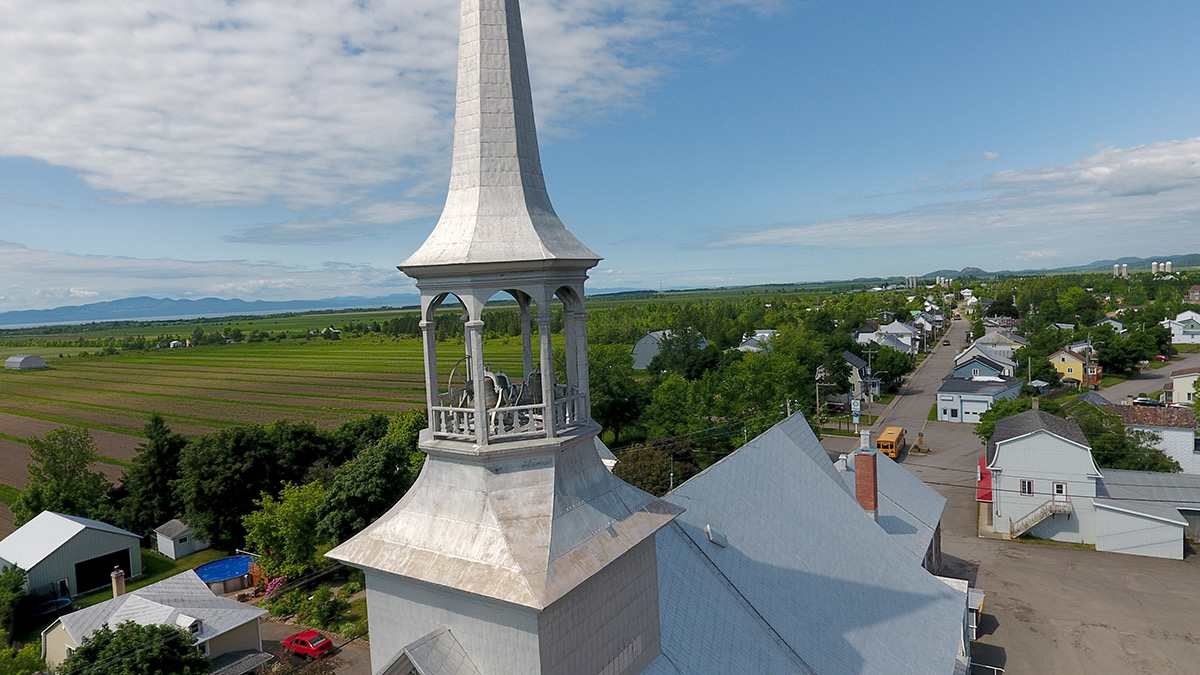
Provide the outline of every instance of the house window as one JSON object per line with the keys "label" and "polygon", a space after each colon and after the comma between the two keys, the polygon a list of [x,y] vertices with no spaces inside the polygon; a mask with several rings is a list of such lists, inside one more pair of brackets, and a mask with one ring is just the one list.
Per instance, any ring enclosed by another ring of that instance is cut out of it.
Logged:
{"label": "house window", "polygon": [[950,412],[950,417],[955,420],[958,416],[958,409],[951,409]]}
{"label": "house window", "polygon": [[1067,373],[1070,374],[1074,373],[1073,372],[1073,367],[1068,367],[1067,369]]}
{"label": "house window", "polygon": [[179,542],[180,544],[185,543],[188,541],[188,537],[184,536],[179,538]]}
{"label": "house window", "polygon": [[972,376],[974,377],[978,377],[980,373],[979,369],[975,367],[972,371]]}
{"label": "house window", "polygon": [[1020,494],[1025,496],[1029,496],[1034,494],[1033,488],[1033,484],[1032,480],[1024,480],[1024,479],[1020,481]]}
{"label": "house window", "polygon": [[1066,483],[1057,482],[1053,484],[1054,495],[1060,497],[1065,496],[1066,492]]}
{"label": "house window", "polygon": [[942,416],[943,418],[948,417],[949,413],[948,414],[948,409],[942,409]]}

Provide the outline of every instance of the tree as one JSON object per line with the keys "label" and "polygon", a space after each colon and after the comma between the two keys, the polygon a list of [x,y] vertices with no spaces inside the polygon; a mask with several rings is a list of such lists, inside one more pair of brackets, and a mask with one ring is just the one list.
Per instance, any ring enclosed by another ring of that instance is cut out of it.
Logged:
{"label": "tree", "polygon": [[255,502],[257,509],[243,517],[247,545],[262,555],[258,562],[268,577],[286,576],[293,579],[303,577],[316,566],[318,549],[325,539],[319,533],[318,526],[327,490],[319,483],[315,482],[301,486],[285,483],[277,498],[265,492]]}
{"label": "tree", "polygon": [[1079,425],[1090,445],[1093,456],[1100,467],[1143,471],[1178,472],[1182,469],[1177,462],[1154,447],[1161,439],[1157,434],[1141,431],[1133,431],[1126,429],[1120,416],[1113,411],[1084,402],[1073,402],[1066,412],[1067,418]]}
{"label": "tree", "polygon": [[691,402],[691,384],[680,375],[672,373],[652,392],[649,405],[645,409],[642,418],[650,438],[681,436],[694,428],[696,419]]}
{"label": "tree", "polygon": [[183,436],[171,432],[162,416],[154,412],[144,428],[146,443],[141,444],[132,466],[123,473],[121,485],[126,494],[119,507],[119,522],[124,528],[143,536],[151,536],[153,529],[182,513],[182,504],[172,484],[179,476],[180,454],[187,441]]}
{"label": "tree", "polygon": [[903,377],[911,372],[913,368],[913,359],[907,354],[887,346],[880,346],[875,354],[872,363],[872,370],[874,374],[879,375],[881,386],[887,391],[898,387]]}
{"label": "tree", "polygon": [[7,634],[0,632],[0,675],[32,675],[45,671],[45,663],[41,657],[41,644],[37,641],[32,641],[27,643],[19,650],[8,647],[9,639]]}
{"label": "tree", "polygon": [[192,439],[182,450],[180,458],[180,476],[174,485],[184,506],[184,518],[196,531],[196,536],[219,548],[232,549],[243,544],[245,533],[241,517],[253,510],[256,496],[263,492],[275,492],[283,479],[279,474],[274,447],[268,443],[262,427],[251,425],[242,425]]}
{"label": "tree", "polygon": [[364,528],[392,507],[410,488],[420,471],[424,455],[418,448],[418,433],[427,426],[427,417],[424,410],[415,409],[397,414],[391,421],[386,435],[360,452],[355,458],[338,468],[326,498],[319,525],[320,533],[330,540],[340,542]]}
{"label": "tree", "polygon": [[0,630],[11,630],[18,606],[26,593],[25,587],[27,576],[25,571],[19,567],[15,566],[5,566],[0,574]]}
{"label": "tree", "polygon": [[614,444],[618,443],[621,430],[637,421],[649,400],[646,391],[636,379],[632,365],[632,354],[626,347],[619,345],[599,345],[589,349],[589,379],[592,413],[597,422],[614,433]]}
{"label": "tree", "polygon": [[634,448],[623,452],[613,470],[615,475],[628,483],[653,495],[660,497],[668,492],[670,484],[671,457],[663,448],[647,445]]}
{"label": "tree", "polygon": [[106,624],[89,637],[58,667],[57,675],[144,675],[152,672],[167,675],[199,675],[210,672],[210,664],[197,650],[195,637],[179,628],[169,625],[142,625],[128,621],[119,625],[115,631]]}
{"label": "tree", "polygon": [[22,525],[44,510],[49,510],[82,517],[102,519],[108,514],[103,512],[104,498],[111,485],[101,473],[88,470],[97,456],[90,432],[82,426],[57,428],[47,432],[43,439],[28,438],[33,462],[28,465],[29,477],[26,489],[13,505],[14,525]]}
{"label": "tree", "polygon": [[720,351],[713,343],[703,347],[706,339],[694,328],[686,327],[681,329],[672,331],[661,340],[659,352],[649,363],[647,370],[653,373],[676,373],[690,381],[696,380],[720,362]]}

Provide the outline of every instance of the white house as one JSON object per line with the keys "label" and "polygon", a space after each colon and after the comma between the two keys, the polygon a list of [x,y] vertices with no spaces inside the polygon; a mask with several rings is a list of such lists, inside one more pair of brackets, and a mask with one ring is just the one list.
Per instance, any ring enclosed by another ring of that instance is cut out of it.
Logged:
{"label": "white house", "polygon": [[[986,464],[980,471],[978,494],[987,521],[998,535],[1014,538],[1026,533],[1044,539],[1094,545],[1097,550],[1148,556],[1183,559],[1183,541],[1188,522],[1180,509],[1195,508],[1200,499],[1200,483],[1195,475],[1102,470],[1096,464],[1085,436],[1075,423],[1035,409],[997,421],[995,432],[986,449]],[[1171,487],[1166,493],[1159,487],[1164,485]]]}
{"label": "white house", "polygon": [[142,570],[139,535],[99,521],[47,511],[43,511],[0,542],[0,560],[7,564],[19,566],[27,572],[27,587],[31,596],[71,597],[108,585],[114,567],[122,568],[127,578],[141,576]]}
{"label": "white house", "polygon": [[1175,319],[1166,319],[1161,323],[1171,331],[1171,340],[1173,344],[1200,344],[1200,313],[1193,310],[1185,310],[1177,315]]}
{"label": "white house", "polygon": [[37,355],[21,354],[17,354],[7,358],[5,364],[5,369],[20,370],[43,369],[48,366],[43,358]]}
{"label": "white house", "polygon": [[125,594],[123,581],[114,581],[114,599],[61,616],[42,632],[42,655],[51,669],[56,668],[91,635],[105,625],[115,629],[119,624],[129,621],[143,625],[175,625],[192,633],[202,654],[212,662],[212,675],[241,675],[269,662],[273,657],[263,652],[258,618],[267,613],[265,609],[214,595],[192,569]]}
{"label": "white house", "polygon": [[[633,368],[639,370],[646,370],[653,358],[659,354],[663,340],[671,336],[673,331],[667,330],[651,331],[638,340],[635,344],[632,351],[633,363]],[[708,347],[708,341],[700,335],[698,348],[703,349]]]}
{"label": "white house", "polygon": [[763,329],[754,331],[745,337],[741,344],[735,348],[739,351],[748,352],[761,352],[766,350],[769,346],[769,342],[779,331],[771,329]]}
{"label": "white house", "polygon": [[1126,335],[1128,331],[1125,328],[1123,322],[1117,319],[1110,317],[1106,317],[1106,318],[1098,322],[1096,326],[1109,326],[1117,335],[1122,336]]}
{"label": "white house", "polygon": [[1196,398],[1196,383],[1200,375],[1200,367],[1189,368],[1176,370],[1171,372],[1171,399],[1173,403],[1192,404]]}
{"label": "white house", "polygon": [[1188,408],[1124,405],[1112,405],[1110,409],[1120,416],[1125,427],[1131,430],[1149,432],[1157,435],[1159,439],[1155,447],[1179,463],[1184,473],[1200,474],[1200,462],[1195,457],[1196,413],[1194,409]]}
{"label": "white house", "polygon": [[194,537],[194,528],[178,519],[173,519],[155,529],[155,538],[157,550],[174,561],[198,551],[208,549],[210,544]]}

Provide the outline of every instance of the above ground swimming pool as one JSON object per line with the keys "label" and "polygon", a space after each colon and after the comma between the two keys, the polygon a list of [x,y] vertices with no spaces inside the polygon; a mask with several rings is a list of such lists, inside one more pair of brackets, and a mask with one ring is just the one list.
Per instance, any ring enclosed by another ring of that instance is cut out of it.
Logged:
{"label": "above ground swimming pool", "polygon": [[208,563],[196,568],[195,572],[215,593],[222,594],[231,593],[248,587],[253,583],[248,570],[251,560],[251,556],[237,556],[225,558]]}

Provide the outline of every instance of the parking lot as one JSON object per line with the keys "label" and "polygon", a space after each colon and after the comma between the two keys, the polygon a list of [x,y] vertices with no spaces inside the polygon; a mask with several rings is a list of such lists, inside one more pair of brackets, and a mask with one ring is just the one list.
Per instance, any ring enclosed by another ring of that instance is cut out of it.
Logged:
{"label": "parking lot", "polygon": [[[984,450],[971,425],[926,421],[936,391],[966,339],[967,322],[955,322],[949,334],[953,345],[936,347],[873,429],[877,432],[887,425],[905,426],[911,443],[923,432],[929,455],[903,454],[900,463],[948,499],[942,522],[943,574],[968,579],[986,593],[981,636],[973,651],[977,662],[997,666],[1014,675],[1053,672],[1057,675],[1093,673],[1200,673],[1200,556],[1174,561],[1039,544],[976,538],[975,467]],[[855,439],[830,437],[823,442],[828,449],[846,452],[856,445]],[[1172,364],[1162,374],[1185,366]]]}

